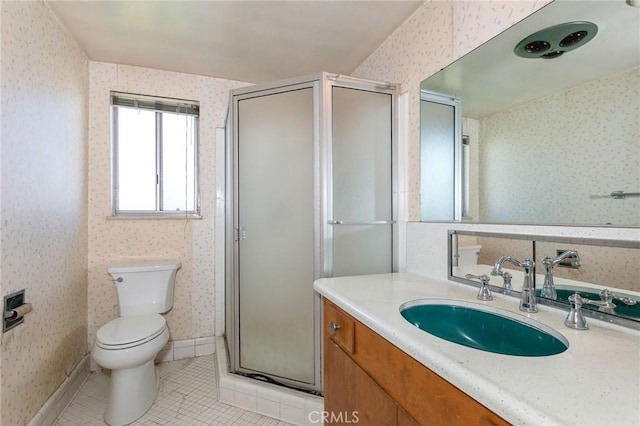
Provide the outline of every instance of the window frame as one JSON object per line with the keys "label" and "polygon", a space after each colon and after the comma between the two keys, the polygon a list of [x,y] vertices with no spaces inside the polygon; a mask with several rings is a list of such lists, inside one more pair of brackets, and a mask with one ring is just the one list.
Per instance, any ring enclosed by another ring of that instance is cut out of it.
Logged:
{"label": "window frame", "polygon": [[[160,218],[200,218],[199,156],[199,102],[195,101],[110,91],[111,133],[111,187],[112,191],[111,210],[111,217],[126,217],[141,218],[145,217]],[[119,205],[119,187],[120,189],[118,162],[119,153],[118,126],[118,111],[120,107],[151,111],[155,113],[155,154],[156,174],[155,197],[156,210],[120,210]],[[164,112],[169,113],[182,113],[194,118],[193,151],[193,179],[194,183],[193,198],[194,210],[163,210],[163,135],[162,128]]]}

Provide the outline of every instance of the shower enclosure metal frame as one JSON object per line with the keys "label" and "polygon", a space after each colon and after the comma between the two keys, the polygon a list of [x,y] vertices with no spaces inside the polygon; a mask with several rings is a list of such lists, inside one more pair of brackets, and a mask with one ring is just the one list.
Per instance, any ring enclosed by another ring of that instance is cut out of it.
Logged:
{"label": "shower enclosure metal frame", "polygon": [[226,126],[226,209],[225,242],[226,246],[225,271],[225,333],[227,344],[230,371],[249,375],[257,373],[284,385],[317,393],[322,393],[322,308],[320,296],[315,293],[313,297],[314,339],[314,383],[305,383],[245,369],[240,366],[239,309],[240,280],[238,275],[239,267],[239,240],[243,234],[239,223],[238,160],[239,141],[238,132],[238,102],[249,98],[308,88],[313,88],[313,202],[314,206],[313,219],[314,260],[313,280],[333,276],[333,237],[332,214],[333,210],[332,137],[333,132],[332,99],[332,89],[338,87],[387,94],[391,96],[391,208],[392,221],[385,222],[391,225],[392,240],[392,271],[398,271],[398,232],[397,228],[398,202],[397,99],[399,85],[356,78],[322,72],[317,74],[232,90]]}

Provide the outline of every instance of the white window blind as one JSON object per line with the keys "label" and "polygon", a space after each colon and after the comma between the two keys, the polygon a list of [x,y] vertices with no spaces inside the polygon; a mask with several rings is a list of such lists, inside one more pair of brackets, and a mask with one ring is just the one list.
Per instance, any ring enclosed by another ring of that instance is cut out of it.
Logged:
{"label": "white window blind", "polygon": [[113,214],[117,216],[126,215],[191,215],[199,213],[197,175],[197,155],[199,102],[115,92],[111,92],[112,120],[113,203]]}

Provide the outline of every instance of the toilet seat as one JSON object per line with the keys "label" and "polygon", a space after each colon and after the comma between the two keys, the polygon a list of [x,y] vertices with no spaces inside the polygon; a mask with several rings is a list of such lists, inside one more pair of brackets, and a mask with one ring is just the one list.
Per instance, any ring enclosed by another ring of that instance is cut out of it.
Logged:
{"label": "toilet seat", "polygon": [[96,345],[104,349],[113,350],[118,350],[125,349],[141,345],[150,341],[161,335],[166,328],[166,321],[164,317],[159,314],[152,314],[148,315],[142,315],[121,317],[111,321],[100,328],[97,333]]}

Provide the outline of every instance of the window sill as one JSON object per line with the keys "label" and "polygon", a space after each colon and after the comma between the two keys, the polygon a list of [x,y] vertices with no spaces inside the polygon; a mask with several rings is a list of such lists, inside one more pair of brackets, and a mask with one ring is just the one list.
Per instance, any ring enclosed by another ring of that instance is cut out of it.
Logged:
{"label": "window sill", "polygon": [[130,215],[106,216],[107,220],[201,220],[204,218],[200,215],[194,215],[189,215]]}

